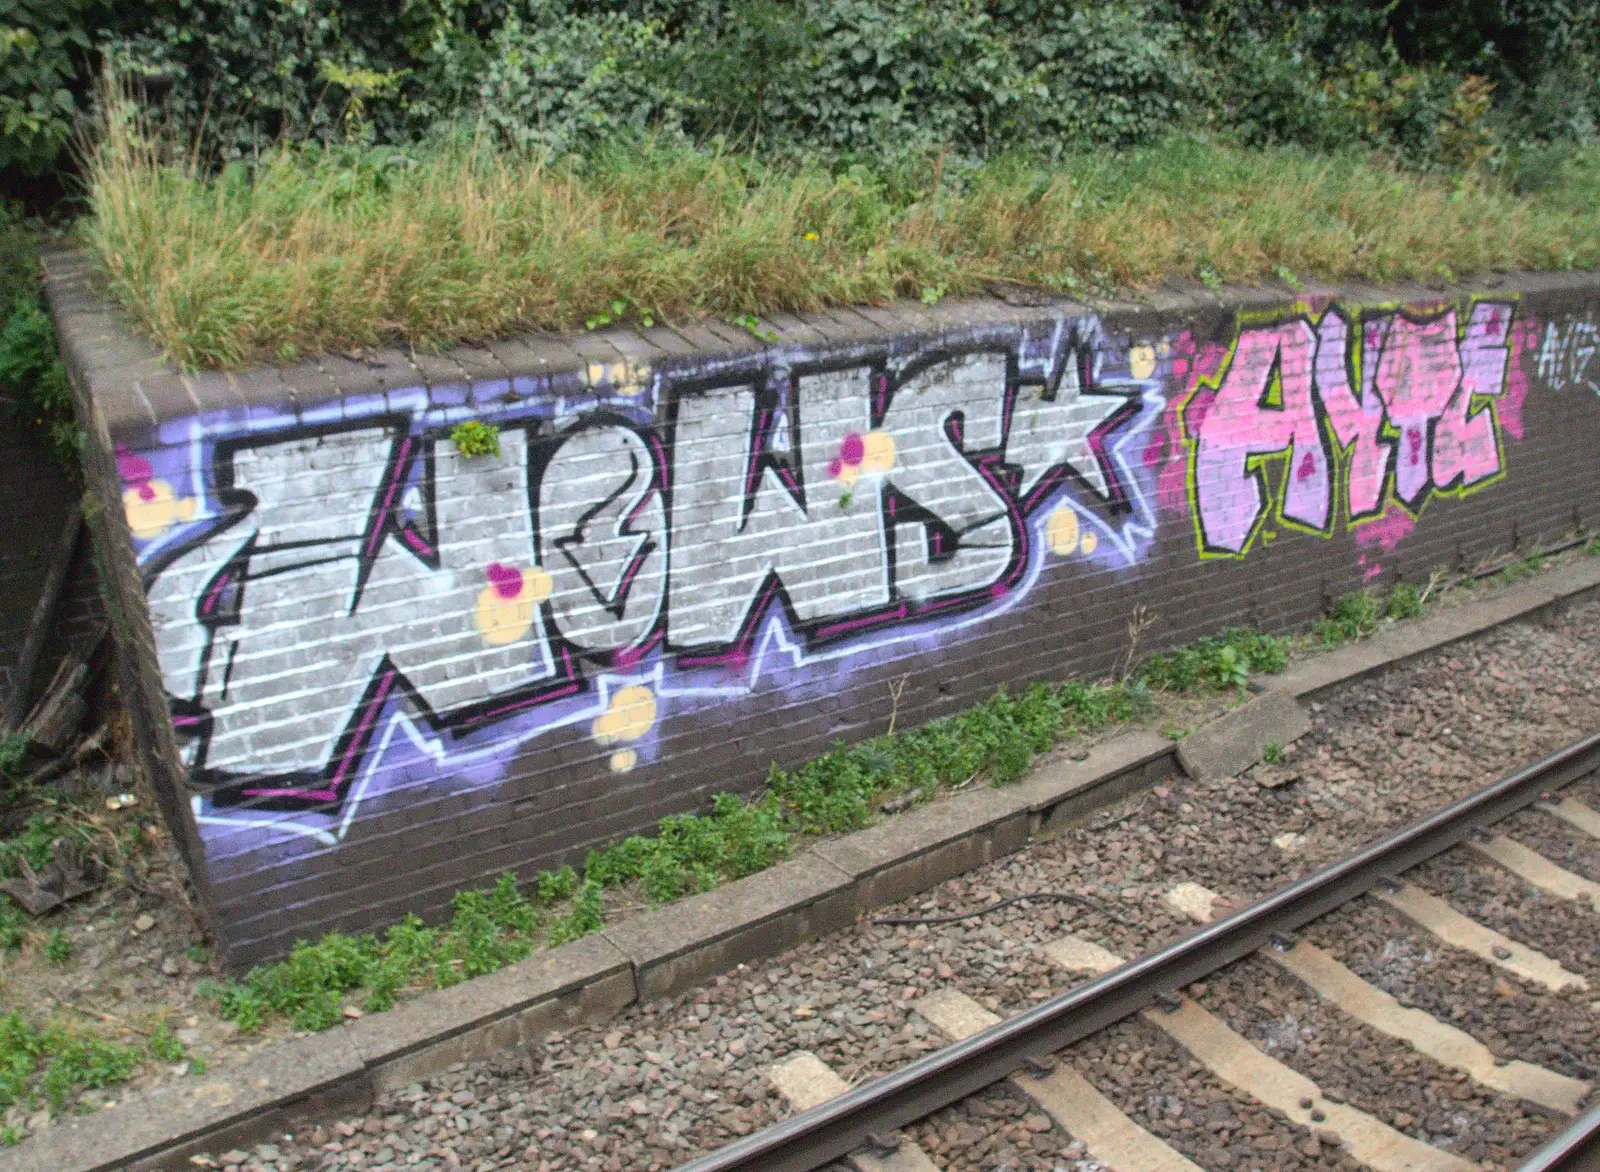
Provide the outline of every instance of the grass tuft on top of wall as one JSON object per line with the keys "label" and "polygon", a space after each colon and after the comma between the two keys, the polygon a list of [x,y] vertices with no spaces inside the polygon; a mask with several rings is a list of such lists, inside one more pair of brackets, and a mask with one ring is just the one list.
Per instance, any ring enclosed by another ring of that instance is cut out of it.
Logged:
{"label": "grass tuft on top of wall", "polygon": [[88,166],[89,212],[78,230],[129,314],[183,366],[226,366],[395,341],[427,347],[596,322],[749,315],[971,293],[1002,280],[1086,295],[1139,289],[1173,276],[1219,283],[1262,279],[1444,279],[1489,270],[1600,266],[1600,221],[1591,210],[1600,168],[1574,155],[1528,179],[1426,175],[1397,169],[1371,156],[1240,148],[1181,134],[1153,147],[1069,156],[1049,166],[1011,157],[974,167],[922,155],[887,161],[879,172],[763,162],[750,156],[643,141],[563,163],[492,150],[466,136],[420,153],[388,148],[285,146],[211,174],[128,119],[112,117]]}

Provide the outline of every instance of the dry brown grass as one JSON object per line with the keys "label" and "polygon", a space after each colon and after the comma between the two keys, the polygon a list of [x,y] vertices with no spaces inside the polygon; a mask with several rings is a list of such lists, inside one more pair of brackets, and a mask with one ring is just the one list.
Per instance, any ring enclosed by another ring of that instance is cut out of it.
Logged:
{"label": "dry brown grass", "polygon": [[1600,218],[1556,201],[1521,199],[1490,184],[1421,177],[1367,159],[1234,149],[1183,137],[1140,151],[1072,158],[1049,170],[1005,160],[946,184],[931,167],[920,182],[864,182],[815,170],[778,169],[741,157],[644,145],[579,166],[453,145],[413,160],[399,154],[283,150],[217,176],[164,156],[136,126],[122,122],[108,132],[90,163],[91,211],[81,229],[115,294],[176,361],[190,366],[235,365],[268,357],[394,340],[432,347],[537,328],[571,329],[619,311],[636,319],[755,314],[971,292],[999,278],[1084,294],[1136,290],[1172,276],[1232,282],[1277,275],[1308,279],[1457,277],[1487,271],[1600,265]]}

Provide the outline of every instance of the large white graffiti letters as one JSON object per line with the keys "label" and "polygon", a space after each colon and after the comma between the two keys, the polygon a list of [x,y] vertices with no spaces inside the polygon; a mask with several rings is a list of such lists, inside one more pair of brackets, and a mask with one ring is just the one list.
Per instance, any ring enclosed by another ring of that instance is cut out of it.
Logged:
{"label": "large white graffiti letters", "polygon": [[587,422],[562,439],[541,472],[538,516],[542,564],[552,576],[551,606],[557,630],[570,642],[590,651],[613,651],[641,645],[656,627],[665,593],[667,556],[665,511],[658,488],[658,463],[654,450],[640,434],[625,424],[606,426]]}
{"label": "large white graffiti letters", "polygon": [[176,697],[179,727],[198,732],[196,767],[224,778],[243,773],[273,777],[272,784],[240,783],[223,796],[260,803],[335,800],[364,749],[376,710],[403,688],[422,712],[472,715],[475,704],[504,698],[553,675],[551,653],[535,614],[550,585],[536,561],[529,512],[525,437],[515,430],[502,434],[500,456],[465,460],[449,442],[400,436],[391,428],[364,429],[238,449],[221,457],[233,521],[161,567],[148,591],[162,671]]}
{"label": "large white graffiti letters", "polygon": [[879,352],[824,362],[801,353],[679,372],[654,384],[660,412],[538,399],[486,417],[499,432],[499,454],[465,457],[448,437],[450,417],[390,414],[220,438],[209,456],[210,491],[186,498],[141,455],[124,456],[130,524],[153,546],[144,564],[160,662],[196,780],[213,806],[339,811],[379,733],[402,713],[441,754],[459,739],[523,715],[521,737],[549,718],[587,726],[618,769],[632,769],[664,695],[722,694],[745,663],[759,663],[758,633],[777,627],[792,656],[846,654],[862,640],[916,636],[1005,602],[1039,560],[1033,516],[1044,507],[1101,524],[1123,556],[1153,533],[1152,515],[1107,444],[1120,427],[1165,405],[1137,379],[1101,380],[1107,345],[1093,322],[1065,320],[1043,334],[1003,330],[894,357]]}

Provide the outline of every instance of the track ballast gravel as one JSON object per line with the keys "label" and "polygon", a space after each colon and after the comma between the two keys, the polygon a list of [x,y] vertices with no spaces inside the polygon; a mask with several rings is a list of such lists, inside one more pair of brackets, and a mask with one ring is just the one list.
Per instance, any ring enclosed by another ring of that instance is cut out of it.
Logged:
{"label": "track ballast gravel", "polygon": [[[1334,693],[1313,708],[1313,729],[1278,766],[1259,765],[1241,780],[1165,785],[882,914],[947,914],[1027,891],[1073,891],[1091,904],[1017,905],[982,919],[934,927],[884,927],[867,923],[739,970],[678,997],[630,1008],[611,1023],[551,1037],[528,1052],[471,1064],[389,1096],[369,1113],[237,1156],[230,1166],[260,1172],[295,1169],[663,1170],[780,1118],[786,1111],[767,1083],[767,1068],[797,1050],[811,1050],[852,1083],[888,1071],[944,1042],[912,1009],[921,995],[955,985],[996,1013],[1010,1013],[1077,982],[1044,962],[1034,946],[1072,931],[1127,956],[1170,942],[1194,927],[1160,898],[1175,882],[1196,881],[1242,904],[1600,727],[1600,606],[1589,602],[1547,622],[1507,626]],[[1493,1048],[1578,1077],[1596,1079],[1596,1015],[1586,995],[1541,993],[1429,938],[1374,900],[1359,900],[1306,932],[1374,984],[1473,1033]],[[1130,1020],[1075,1048],[1070,1059],[1132,1116],[1207,1168],[1350,1168],[1349,1158],[1220,1084],[1146,1022]],[[1320,1006],[1316,1025],[1358,1048],[1343,1066],[1329,1061],[1312,1075],[1398,1108],[1383,1116],[1408,1131],[1493,1165],[1535,1147],[1558,1121],[1476,1098],[1412,1110],[1419,1058],[1391,1062],[1394,1050]],[[945,1169],[1087,1169],[1081,1149],[1013,1092],[1000,1086],[908,1129]],[[1572,902],[1553,909],[1518,879],[1486,878],[1502,929],[1592,972],[1600,915]],[[1426,875],[1429,886],[1482,866],[1460,851]],[[1250,1029],[1263,1011],[1241,993],[1233,1010]],[[1588,779],[1569,793],[1600,804],[1600,783]],[[1278,1053],[1291,1066],[1308,1055]],[[1483,1115],[1462,1126],[1455,1114]]]}

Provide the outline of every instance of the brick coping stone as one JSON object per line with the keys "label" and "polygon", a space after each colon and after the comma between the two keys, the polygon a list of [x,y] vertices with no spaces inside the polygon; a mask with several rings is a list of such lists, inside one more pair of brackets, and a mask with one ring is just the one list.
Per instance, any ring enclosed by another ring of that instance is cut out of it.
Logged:
{"label": "brick coping stone", "polygon": [[[1016,850],[1123,797],[1181,772],[1176,742],[1141,729],[1108,737],[1078,761],[1059,751],[1046,755],[1018,784],[953,795],[809,849],[788,862],[648,913],[464,984],[423,994],[387,1012],[283,1043],[217,1075],[161,1088],[135,1100],[65,1121],[0,1153],[0,1172],[50,1169],[54,1172],[146,1172],[187,1167],[189,1155],[221,1147],[250,1145],[307,1119],[363,1110],[378,1094],[501,1048],[533,1043],[550,1031],[603,1022],[633,1003],[674,995],[726,970],[848,926],[868,911],[891,904]],[[1270,688],[1296,704],[1507,623],[1549,614],[1600,592],[1600,560],[1583,559],[1504,589],[1489,598],[1419,619],[1294,665]],[[1209,724],[1235,720],[1230,711]]]}

